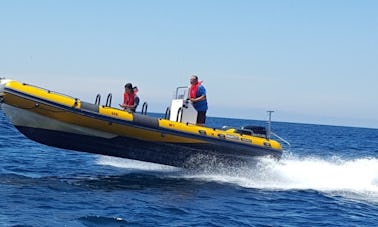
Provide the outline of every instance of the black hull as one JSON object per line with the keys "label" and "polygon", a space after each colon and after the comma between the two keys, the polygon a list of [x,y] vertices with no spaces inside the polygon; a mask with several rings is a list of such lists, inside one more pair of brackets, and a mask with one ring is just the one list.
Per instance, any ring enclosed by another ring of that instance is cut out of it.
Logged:
{"label": "black hull", "polygon": [[186,168],[198,168],[202,166],[216,165],[220,164],[225,165],[239,165],[248,162],[256,162],[255,158],[261,156],[271,156],[279,160],[281,153],[271,150],[256,147],[253,151],[250,146],[235,146],[235,144],[181,144],[159,143],[144,141],[136,139],[118,136],[110,139],[99,137],[75,134],[57,131],[20,126],[16,128],[27,137],[37,142],[47,145],[60,148],[90,153],[105,155],[136,160]]}

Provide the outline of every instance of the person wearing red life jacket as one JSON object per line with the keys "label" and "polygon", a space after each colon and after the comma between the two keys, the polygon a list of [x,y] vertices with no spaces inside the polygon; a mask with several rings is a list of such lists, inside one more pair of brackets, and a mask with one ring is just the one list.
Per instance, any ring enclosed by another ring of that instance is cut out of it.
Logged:
{"label": "person wearing red life jacket", "polygon": [[197,125],[204,125],[206,120],[206,113],[208,109],[206,94],[206,90],[204,86],[202,85],[202,81],[198,82],[198,78],[196,75],[192,75],[190,79],[190,83],[191,85],[189,91],[189,98],[188,98],[192,103],[194,107],[197,111],[198,112],[197,117]]}
{"label": "person wearing red life jacket", "polygon": [[131,83],[127,83],[125,86],[124,99],[123,104],[120,104],[120,107],[127,111],[135,112],[137,107],[139,104],[139,98],[136,94],[138,90],[137,87],[133,87]]}

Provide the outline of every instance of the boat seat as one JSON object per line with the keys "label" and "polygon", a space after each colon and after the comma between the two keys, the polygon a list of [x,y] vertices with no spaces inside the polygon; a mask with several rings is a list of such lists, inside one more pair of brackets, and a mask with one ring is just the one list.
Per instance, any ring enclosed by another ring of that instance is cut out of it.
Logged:
{"label": "boat seat", "polygon": [[99,106],[95,104],[90,103],[82,101],[81,102],[80,101],[81,105],[80,109],[94,112],[98,113],[99,111]]}
{"label": "boat seat", "polygon": [[141,125],[150,127],[157,128],[159,127],[159,123],[158,118],[149,116],[147,115],[137,113],[133,113],[133,122]]}

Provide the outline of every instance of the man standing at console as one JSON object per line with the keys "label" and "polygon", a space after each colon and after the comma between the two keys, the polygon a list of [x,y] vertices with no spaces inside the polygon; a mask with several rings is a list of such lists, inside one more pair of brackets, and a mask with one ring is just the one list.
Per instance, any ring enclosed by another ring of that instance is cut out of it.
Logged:
{"label": "man standing at console", "polygon": [[194,107],[197,111],[198,112],[197,119],[197,125],[204,125],[206,120],[206,113],[208,108],[206,94],[206,90],[204,86],[202,85],[202,81],[198,82],[198,78],[196,75],[192,75],[190,79],[191,87],[190,85],[189,94],[189,99],[192,103]]}

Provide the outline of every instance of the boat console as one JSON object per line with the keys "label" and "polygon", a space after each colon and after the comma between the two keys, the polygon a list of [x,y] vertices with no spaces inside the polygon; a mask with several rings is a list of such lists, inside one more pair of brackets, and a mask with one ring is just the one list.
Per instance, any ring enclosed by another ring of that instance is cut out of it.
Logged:
{"label": "boat console", "polygon": [[170,116],[167,118],[171,121],[186,123],[196,124],[197,118],[197,112],[191,102],[187,99],[189,90],[189,87],[178,87],[176,90],[175,96],[171,102],[170,111]]}

